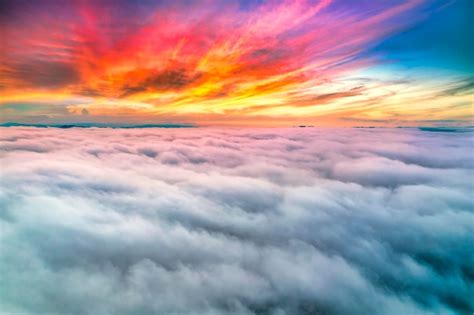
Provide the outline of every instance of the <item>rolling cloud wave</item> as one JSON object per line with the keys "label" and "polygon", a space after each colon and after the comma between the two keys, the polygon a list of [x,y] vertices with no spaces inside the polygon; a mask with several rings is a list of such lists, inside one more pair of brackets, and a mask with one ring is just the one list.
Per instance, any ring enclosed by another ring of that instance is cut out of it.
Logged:
{"label": "rolling cloud wave", "polygon": [[407,129],[233,129],[141,130],[8,128],[0,132],[1,180],[1,255],[0,308],[5,312],[84,314],[454,314],[470,314],[473,310],[474,255],[471,248],[474,241],[472,133],[441,133]]}

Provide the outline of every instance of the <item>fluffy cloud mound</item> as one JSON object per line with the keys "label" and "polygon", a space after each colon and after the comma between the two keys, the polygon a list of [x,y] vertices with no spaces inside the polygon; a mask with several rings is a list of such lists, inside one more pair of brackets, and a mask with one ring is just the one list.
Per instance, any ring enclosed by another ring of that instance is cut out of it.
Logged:
{"label": "fluffy cloud mound", "polygon": [[432,132],[409,129],[320,129],[314,128],[274,129],[68,129],[3,128],[0,133],[1,164],[0,223],[1,250],[0,309],[2,313],[101,314],[470,314],[474,311],[474,279],[473,134]]}

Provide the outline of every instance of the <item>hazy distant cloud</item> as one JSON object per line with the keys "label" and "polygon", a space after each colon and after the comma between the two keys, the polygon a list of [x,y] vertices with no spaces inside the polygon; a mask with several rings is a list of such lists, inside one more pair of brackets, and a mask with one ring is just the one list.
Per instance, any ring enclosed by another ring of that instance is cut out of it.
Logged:
{"label": "hazy distant cloud", "polygon": [[112,314],[448,314],[471,314],[474,310],[474,255],[472,249],[474,234],[472,133],[440,133],[409,129],[165,129],[68,129],[4,128],[0,134],[0,194],[1,252],[0,310],[5,313]]}

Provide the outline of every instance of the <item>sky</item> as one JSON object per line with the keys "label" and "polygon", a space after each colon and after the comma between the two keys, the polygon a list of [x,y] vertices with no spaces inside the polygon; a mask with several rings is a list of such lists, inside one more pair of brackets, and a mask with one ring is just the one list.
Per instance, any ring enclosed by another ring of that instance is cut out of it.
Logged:
{"label": "sky", "polygon": [[471,128],[452,128],[450,132],[438,132],[433,128],[188,128],[175,129],[45,128],[2,128],[0,135],[0,314],[135,315],[164,314],[215,315],[348,315],[380,314],[385,315],[465,315],[474,313],[474,279],[473,134]]}
{"label": "sky", "polygon": [[382,126],[457,125],[473,125],[474,47],[474,3],[468,0],[439,1],[435,0],[385,1],[352,0],[276,1],[74,1],[44,0],[40,1],[6,0],[0,6],[0,122],[47,123],[85,122],[142,124],[147,123],[184,123],[206,126],[290,126],[294,125],[341,126],[377,125]]}

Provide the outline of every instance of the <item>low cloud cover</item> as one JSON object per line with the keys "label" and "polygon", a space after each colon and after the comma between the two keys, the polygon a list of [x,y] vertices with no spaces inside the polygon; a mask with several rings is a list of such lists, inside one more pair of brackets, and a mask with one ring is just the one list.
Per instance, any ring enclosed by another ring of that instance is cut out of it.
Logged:
{"label": "low cloud cover", "polygon": [[473,132],[434,132],[412,129],[329,129],[307,128],[273,129],[61,129],[16,127],[1,129],[0,136],[0,245],[0,310],[2,314],[403,314],[472,314],[474,290]]}

